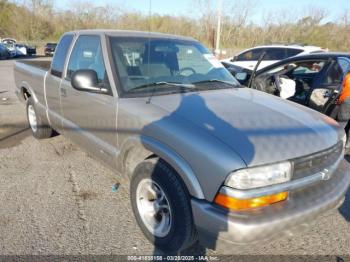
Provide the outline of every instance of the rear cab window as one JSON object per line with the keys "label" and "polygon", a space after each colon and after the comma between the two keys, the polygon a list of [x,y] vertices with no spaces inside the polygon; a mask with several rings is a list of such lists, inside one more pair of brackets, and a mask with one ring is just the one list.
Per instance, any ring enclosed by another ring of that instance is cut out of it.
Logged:
{"label": "rear cab window", "polygon": [[64,67],[67,54],[73,40],[74,35],[70,34],[68,34],[63,36],[57,47],[51,66],[51,74],[57,77],[61,78]]}

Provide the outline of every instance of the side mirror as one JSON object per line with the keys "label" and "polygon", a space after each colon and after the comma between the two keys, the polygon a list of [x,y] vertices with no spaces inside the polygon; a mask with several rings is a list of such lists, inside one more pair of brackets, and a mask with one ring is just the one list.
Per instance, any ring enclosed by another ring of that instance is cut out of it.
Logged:
{"label": "side mirror", "polygon": [[239,81],[245,81],[247,78],[248,74],[245,72],[238,72],[237,74],[236,72],[235,78]]}
{"label": "side mirror", "polygon": [[94,70],[88,69],[80,69],[82,70],[78,70],[73,73],[71,79],[71,83],[72,87],[76,89],[76,90],[89,92],[100,93],[106,93],[109,91],[105,88],[98,87],[98,78],[97,74]]}

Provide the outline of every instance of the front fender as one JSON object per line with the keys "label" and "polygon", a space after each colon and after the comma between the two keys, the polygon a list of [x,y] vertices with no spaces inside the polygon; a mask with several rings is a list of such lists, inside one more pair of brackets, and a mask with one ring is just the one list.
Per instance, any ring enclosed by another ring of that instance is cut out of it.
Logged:
{"label": "front fender", "polygon": [[127,173],[130,177],[136,165],[154,154],[163,159],[175,169],[180,176],[184,182],[191,196],[192,196],[198,199],[204,199],[204,195],[202,189],[198,180],[190,166],[182,157],[169,147],[165,145],[159,141],[154,139],[147,136],[134,136],[129,138],[122,146],[121,155],[119,166],[123,167],[122,173]]}

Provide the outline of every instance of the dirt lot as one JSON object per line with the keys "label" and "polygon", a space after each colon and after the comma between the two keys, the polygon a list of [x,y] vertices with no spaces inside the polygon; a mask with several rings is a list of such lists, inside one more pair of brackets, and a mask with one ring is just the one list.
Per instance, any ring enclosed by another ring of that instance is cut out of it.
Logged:
{"label": "dirt lot", "polygon": [[[129,203],[128,182],[120,179],[118,175],[103,166],[62,136],[39,141],[31,137],[26,121],[24,106],[14,96],[13,61],[9,61],[0,61],[0,255],[11,254],[122,254],[159,254],[143,236],[135,222]],[[350,193],[341,209],[331,211],[319,218],[308,230],[296,235],[253,248],[232,248],[224,253],[237,254],[335,255],[343,256],[350,254]],[[185,254],[198,254],[217,255],[222,253],[204,249],[197,244],[192,250],[186,250]],[[120,183],[118,190],[114,193],[111,186]]]}

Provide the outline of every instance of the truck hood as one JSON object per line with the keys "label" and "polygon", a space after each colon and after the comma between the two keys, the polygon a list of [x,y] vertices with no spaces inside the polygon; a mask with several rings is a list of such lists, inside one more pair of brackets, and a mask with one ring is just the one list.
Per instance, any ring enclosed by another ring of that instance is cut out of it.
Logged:
{"label": "truck hood", "polygon": [[341,132],[337,123],[332,119],[308,108],[258,91],[246,88],[235,88],[223,90],[207,91],[193,93],[177,94],[153,97],[151,101],[153,105],[161,108],[172,114],[191,122],[228,146],[236,152],[248,166],[253,166],[287,160],[311,154],[328,148],[338,143]]}

